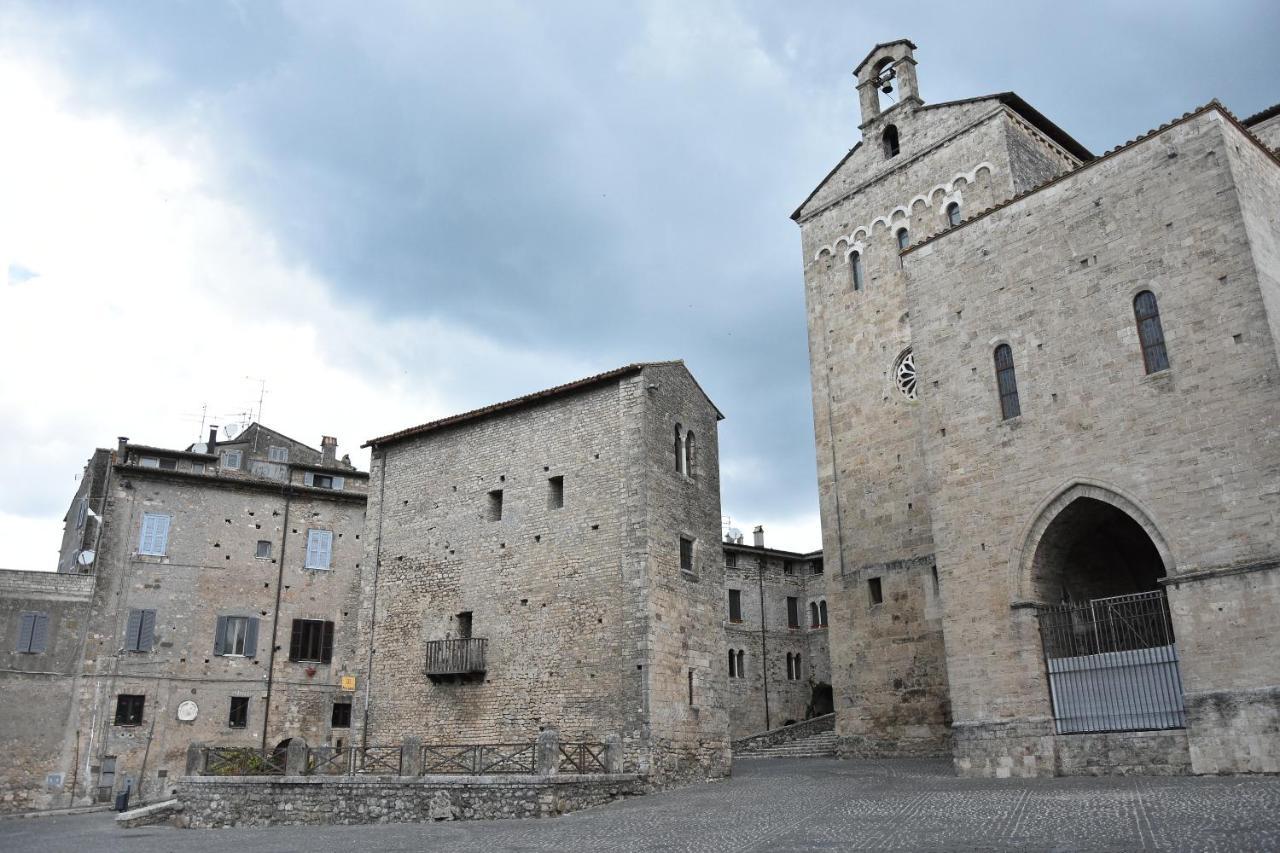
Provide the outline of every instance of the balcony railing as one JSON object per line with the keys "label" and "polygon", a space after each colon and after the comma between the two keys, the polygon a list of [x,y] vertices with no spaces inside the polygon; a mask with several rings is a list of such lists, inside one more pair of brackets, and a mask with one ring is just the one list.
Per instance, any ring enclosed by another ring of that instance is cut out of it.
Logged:
{"label": "balcony railing", "polygon": [[486,656],[487,638],[467,638],[430,641],[426,644],[426,674],[433,677],[446,676],[460,676],[484,673],[486,669]]}

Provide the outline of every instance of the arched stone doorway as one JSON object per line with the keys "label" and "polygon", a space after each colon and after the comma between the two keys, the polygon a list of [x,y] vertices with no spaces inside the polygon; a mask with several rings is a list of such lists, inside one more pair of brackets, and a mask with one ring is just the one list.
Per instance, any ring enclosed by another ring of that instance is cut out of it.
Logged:
{"label": "arched stone doorway", "polygon": [[1097,599],[1160,590],[1159,580],[1167,574],[1161,555],[1142,525],[1115,505],[1090,497],[1077,497],[1059,512],[1045,528],[1036,546],[1032,562],[1033,595],[1040,602],[1050,604],[1080,604]]}
{"label": "arched stone doorway", "polygon": [[810,716],[816,717],[833,713],[834,707],[832,686],[824,682],[819,682],[813,686],[810,708]]}

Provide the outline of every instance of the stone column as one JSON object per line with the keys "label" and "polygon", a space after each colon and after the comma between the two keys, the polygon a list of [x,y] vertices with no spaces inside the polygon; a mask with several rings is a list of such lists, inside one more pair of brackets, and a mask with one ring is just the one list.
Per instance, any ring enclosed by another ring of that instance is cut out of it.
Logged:
{"label": "stone column", "polygon": [[401,775],[408,777],[414,777],[422,775],[423,771],[422,752],[422,738],[411,736],[403,738],[402,747]]}
{"label": "stone column", "polygon": [[187,749],[186,758],[185,775],[190,776],[200,775],[203,770],[203,763],[205,744],[202,742],[192,742]]}
{"label": "stone column", "polygon": [[623,766],[623,749],[621,736],[617,734],[610,734],[605,737],[605,765],[608,773],[621,773]]}
{"label": "stone column", "polygon": [[291,739],[287,747],[285,776],[305,776],[307,760],[307,743],[301,738],[296,737]]}
{"label": "stone column", "polygon": [[558,730],[554,728],[549,727],[539,732],[536,749],[536,767],[539,775],[548,776],[558,773],[560,740]]}

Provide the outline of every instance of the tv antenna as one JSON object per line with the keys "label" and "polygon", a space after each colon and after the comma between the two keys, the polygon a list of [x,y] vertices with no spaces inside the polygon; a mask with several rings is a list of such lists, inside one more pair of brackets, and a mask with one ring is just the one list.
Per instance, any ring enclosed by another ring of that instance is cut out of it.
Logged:
{"label": "tv antenna", "polygon": [[259,383],[259,393],[256,417],[251,417],[251,420],[256,420],[260,425],[262,422],[262,412],[263,404],[266,392],[266,379],[248,376],[243,376],[244,379]]}

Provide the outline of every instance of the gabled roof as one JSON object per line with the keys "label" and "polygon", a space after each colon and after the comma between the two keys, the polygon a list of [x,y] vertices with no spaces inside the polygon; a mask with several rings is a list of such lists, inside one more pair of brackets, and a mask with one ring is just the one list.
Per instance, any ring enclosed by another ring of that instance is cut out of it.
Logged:
{"label": "gabled roof", "polygon": [[899,44],[905,44],[912,50],[918,49],[916,45],[908,39],[898,39],[891,41],[882,43],[878,43],[873,47],[859,64],[855,68],[853,74],[856,76],[876,52],[883,48]]}
{"label": "gabled roof", "polygon": [[[625,366],[508,400],[408,428],[366,441],[361,447],[378,447],[447,427],[515,410],[561,396],[618,380],[640,372],[646,367],[673,365],[683,366],[683,360],[634,363]],[[723,419],[723,415],[699,385],[699,389],[715,411],[718,420]]]}

